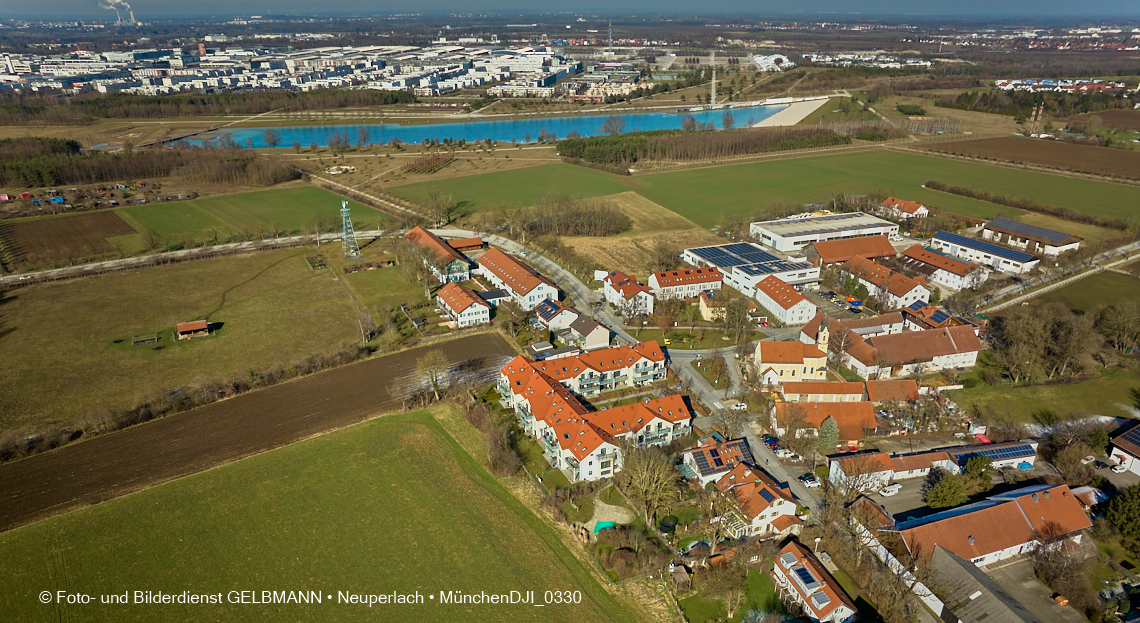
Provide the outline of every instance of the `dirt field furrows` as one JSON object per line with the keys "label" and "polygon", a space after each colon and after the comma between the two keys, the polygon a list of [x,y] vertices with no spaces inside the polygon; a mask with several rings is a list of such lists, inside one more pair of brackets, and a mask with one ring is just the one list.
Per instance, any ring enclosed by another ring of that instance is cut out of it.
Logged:
{"label": "dirt field furrows", "polygon": [[1096,119],[1107,127],[1135,131],[1140,131],[1140,111],[1123,109],[1112,109],[1081,115],[1068,119],[1069,122],[1078,121],[1082,121],[1096,124]]}
{"label": "dirt field furrows", "polygon": [[1063,170],[1122,178],[1140,179],[1140,152],[1012,136],[1007,137],[936,144],[922,147],[928,150],[962,156],[1006,161],[1040,166]]}
{"label": "dirt field furrows", "polygon": [[75,444],[0,467],[0,530],[5,530],[84,506],[90,505],[351,424],[385,412],[401,409],[405,386],[415,382],[416,359],[429,350],[440,349],[452,363],[455,378],[469,375],[488,382],[515,353],[498,334],[482,334],[374,359],[325,372]]}
{"label": "dirt field furrows", "polygon": [[85,256],[114,251],[105,238],[136,233],[137,232],[113,211],[101,211],[59,218],[40,218],[1,225],[0,234],[14,255],[22,258]]}

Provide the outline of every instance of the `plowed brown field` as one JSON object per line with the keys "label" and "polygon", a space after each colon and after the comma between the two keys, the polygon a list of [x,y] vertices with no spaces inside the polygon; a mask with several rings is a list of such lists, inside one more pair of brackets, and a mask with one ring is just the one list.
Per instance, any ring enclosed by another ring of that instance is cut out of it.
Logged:
{"label": "plowed brown field", "polygon": [[138,233],[113,211],[102,211],[56,218],[40,218],[0,225],[0,234],[11,251],[17,258],[58,257],[84,257],[114,251],[105,238]]}
{"label": "plowed brown field", "polygon": [[1062,142],[1011,136],[1007,137],[935,144],[924,146],[926,150],[956,155],[1034,165],[1062,170],[1123,178],[1140,179],[1140,151],[1133,151],[1074,144]]}
{"label": "plowed brown field", "polygon": [[1081,115],[1070,119],[1067,121],[1090,121],[1090,118],[1095,117],[1107,127],[1126,130],[1136,131],[1140,131],[1140,111],[1136,110],[1116,109]]}
{"label": "plowed brown field", "polygon": [[361,362],[99,437],[0,467],[0,530],[6,530],[83,506],[90,505],[361,421],[375,415],[402,408],[401,391],[415,376],[416,359],[429,350],[439,349],[448,357],[455,375],[472,375],[489,381],[515,352],[498,334],[482,334]]}

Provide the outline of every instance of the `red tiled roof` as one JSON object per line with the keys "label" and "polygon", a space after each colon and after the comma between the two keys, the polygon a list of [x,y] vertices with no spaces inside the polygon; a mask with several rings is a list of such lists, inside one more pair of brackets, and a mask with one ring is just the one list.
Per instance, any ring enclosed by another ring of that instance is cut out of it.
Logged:
{"label": "red tiled roof", "polygon": [[967,276],[972,272],[979,269],[977,265],[963,262],[934,252],[926,249],[920,244],[915,244],[904,251],[903,256],[918,262],[962,276]]}
{"label": "red tiled roof", "polygon": [[819,350],[817,346],[796,341],[760,341],[757,356],[757,363],[764,364],[802,364],[805,359],[812,358],[822,358],[826,356]]}
{"label": "red tiled roof", "polygon": [[[841,320],[829,316],[829,327],[832,335],[838,335],[841,331],[897,324],[902,325],[904,316],[899,312],[892,312],[876,316],[866,315],[847,320]],[[818,330],[826,313],[820,311],[801,329],[802,333],[814,340],[818,338]],[[831,344],[836,343],[832,340]]]}
{"label": "red tiled roof", "polygon": [[469,290],[460,286],[455,283],[447,283],[436,292],[437,296],[456,314],[461,313],[472,305],[480,305],[487,307],[486,303],[475,295]]}
{"label": "red tiled roof", "polygon": [[[796,504],[788,488],[783,488],[762,470],[741,462],[719,478],[715,485],[721,492],[732,492],[741,511],[750,522],[765,512],[780,499]],[[765,490],[771,494],[771,502],[762,494]]]}
{"label": "red tiled roof", "polygon": [[208,322],[204,320],[197,321],[194,321],[176,324],[176,333],[182,333],[206,330],[208,329]]}
{"label": "red tiled roof", "polygon": [[777,420],[782,425],[793,408],[803,409],[806,423],[811,426],[817,428],[829,417],[834,419],[839,428],[840,441],[859,440],[865,438],[864,429],[873,430],[877,427],[873,406],[870,402],[844,402],[822,403],[817,402],[777,403],[775,409]]}
{"label": "red tiled roof", "polygon": [[888,380],[866,381],[866,388],[868,400],[873,402],[888,401],[913,401],[919,399],[919,389],[916,381],[912,379],[905,380]]}
{"label": "red tiled roof", "polygon": [[702,268],[668,271],[654,273],[658,287],[666,287],[699,283],[710,283],[722,281],[722,275],[717,267]]}
{"label": "red tiled roof", "polygon": [[466,262],[467,260],[452,247],[433,233],[421,227],[417,226],[404,235],[410,241],[416,244],[424,247],[437,257],[436,259],[443,262],[448,263],[452,261],[459,261]]}
{"label": "red tiled roof", "polygon": [[[789,580],[788,584],[791,589],[799,593],[803,602],[808,604],[813,618],[817,620],[822,620],[826,618],[837,608],[842,604],[853,611],[857,610],[851,600],[838,583],[811,552],[795,541],[789,541],[776,556],[776,565]],[[808,568],[815,577],[822,585],[817,591],[821,592],[829,598],[827,603],[821,608],[817,608],[812,601],[810,594],[803,594],[798,585],[791,577],[792,572],[780,562],[781,556],[786,553],[791,553],[796,559],[796,564],[801,564]]]}
{"label": "red tiled roof", "polygon": [[918,209],[924,207],[926,207],[917,202],[897,199],[889,196],[881,205],[884,207],[896,208],[905,213],[912,214],[917,213]]}
{"label": "red tiled roof", "polygon": [[846,395],[857,394],[862,397],[864,391],[863,383],[855,382],[802,381],[789,381],[782,383],[782,391],[785,395],[789,394],[808,395]]}
{"label": "red tiled roof", "polygon": [[[865,365],[896,365],[931,360],[935,357],[956,354],[982,351],[982,346],[971,324],[919,331],[909,331],[904,333],[873,336],[865,341],[854,335],[847,351]],[[858,347],[860,343],[865,344],[868,348]]]}
{"label": "red tiled roof", "polygon": [[915,280],[890,269],[860,257],[855,257],[844,263],[844,269],[850,273],[873,284],[879,288],[885,290],[898,297],[904,296],[922,284]]}
{"label": "red tiled roof", "polygon": [[891,458],[895,472],[903,472],[931,468],[936,461],[950,461],[949,453],[940,451],[926,452],[915,454],[893,456]]}
{"label": "red tiled roof", "polygon": [[808,300],[793,287],[773,275],[770,275],[757,283],[757,289],[763,292],[777,304],[786,310],[804,301]]}
{"label": "red tiled roof", "polygon": [[446,241],[448,245],[457,250],[461,249],[480,248],[483,246],[483,240],[478,237],[471,237],[467,238],[453,239]]}
{"label": "red tiled roof", "polygon": [[885,235],[877,235],[811,243],[812,247],[823,263],[829,264],[849,261],[852,257],[862,257],[868,259],[872,259],[884,257],[894,257],[897,253]]}
{"label": "red tiled roof", "polygon": [[477,261],[480,266],[494,274],[516,293],[522,295],[528,293],[540,284],[549,282],[530,267],[518,261],[499,250],[492,248],[480,257]]}

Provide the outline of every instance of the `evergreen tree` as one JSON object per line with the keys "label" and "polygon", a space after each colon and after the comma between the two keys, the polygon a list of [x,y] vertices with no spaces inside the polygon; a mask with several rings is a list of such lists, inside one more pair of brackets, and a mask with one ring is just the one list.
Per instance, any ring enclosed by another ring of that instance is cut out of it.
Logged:
{"label": "evergreen tree", "polygon": [[822,422],[819,429],[818,444],[819,451],[824,455],[833,454],[836,450],[839,443],[839,429],[835,420],[830,416]]}

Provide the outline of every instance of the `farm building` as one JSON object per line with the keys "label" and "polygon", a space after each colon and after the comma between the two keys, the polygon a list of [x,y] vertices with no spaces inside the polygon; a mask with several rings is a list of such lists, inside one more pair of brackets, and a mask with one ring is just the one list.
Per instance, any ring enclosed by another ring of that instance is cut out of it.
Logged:
{"label": "farm building", "polygon": [[819,268],[794,258],[787,259],[781,258],[752,243],[734,243],[723,245],[686,249],[682,255],[682,259],[693,266],[718,268],[722,274],[725,282],[748,296],[755,296],[756,284],[769,276],[774,276],[787,283],[801,288],[817,283],[819,279]]}
{"label": "farm building", "polygon": [[865,286],[871,297],[882,302],[887,308],[894,309],[905,307],[917,301],[930,302],[930,292],[922,282],[860,257],[856,257],[843,264],[843,271],[857,278],[858,282]]}
{"label": "farm building", "polygon": [[854,382],[808,381],[788,381],[781,384],[781,393],[784,400],[788,402],[860,402],[864,400],[864,387],[862,383]]}
{"label": "farm building", "polygon": [[661,300],[676,298],[689,298],[698,296],[702,292],[720,290],[722,286],[722,273],[715,267],[709,268],[683,269],[654,273],[649,277],[649,287],[654,296]]}
{"label": "farm building", "polygon": [[864,316],[846,320],[841,320],[830,318],[823,312],[819,312],[811,321],[802,328],[799,338],[804,344],[814,344],[826,351],[829,345],[828,334],[837,334],[843,331],[849,331],[864,338],[880,335],[901,333],[904,329],[904,320],[902,314],[898,312],[893,312],[876,316]]}
{"label": "farm building", "polygon": [[899,380],[880,380],[866,381],[865,386],[868,400],[874,403],[891,402],[908,402],[920,400],[920,392],[916,381],[912,379],[903,379]]}
{"label": "farm building", "polygon": [[845,338],[831,337],[832,352],[837,350],[839,342],[845,341],[846,351],[843,355],[844,365],[865,379],[905,376],[954,368],[970,368],[976,364],[978,353],[983,349],[972,325],[965,325],[939,329],[874,336],[866,339],[850,331]]}
{"label": "farm building", "polygon": [[826,266],[843,263],[855,257],[861,257],[868,260],[896,257],[897,253],[886,236],[879,235],[812,243],[805,248],[805,255],[812,264],[818,266]]}
{"label": "farm building", "polygon": [[800,250],[812,243],[865,236],[884,235],[890,237],[898,234],[899,225],[861,212],[801,217],[750,223],[750,235],[764,245],[785,253]]}
{"label": "farm building", "polygon": [[447,244],[457,251],[460,252],[476,251],[484,248],[484,243],[482,239],[478,237],[471,237],[469,238],[456,239],[446,240]]}
{"label": "farm building", "polygon": [[530,311],[546,299],[557,299],[560,291],[551,282],[530,267],[497,249],[490,249],[478,259],[476,272],[489,281],[497,288],[505,290],[511,294],[513,300],[526,311]]}
{"label": "farm building", "polygon": [[470,279],[470,262],[462,255],[432,232],[418,226],[404,234],[408,240],[425,250],[424,262],[428,265],[434,275],[441,283],[460,282]]}
{"label": "farm building", "polygon": [[1025,250],[1031,253],[1038,253],[1053,257],[1064,252],[1078,249],[1082,239],[1074,235],[999,217],[992,220],[984,225],[981,234],[982,238]]}
{"label": "farm building", "polygon": [[819,308],[813,302],[798,292],[795,288],[774,276],[768,276],[757,284],[755,290],[755,298],[760,305],[782,323],[786,325],[798,325],[805,324],[813,318]]}
{"label": "farm building", "polygon": [[902,200],[893,197],[889,197],[880,204],[886,215],[900,219],[923,218],[929,216],[929,210],[923,205],[913,201]]}
{"label": "farm building", "polygon": [[454,283],[446,283],[437,293],[437,308],[444,312],[459,328],[490,323],[490,307],[474,292]]}
{"label": "farm building", "polygon": [[780,550],[770,574],[780,593],[782,599],[797,603],[810,620],[822,623],[848,623],[854,620],[857,612],[852,600],[813,554],[795,541],[790,541]]}
{"label": "farm building", "polygon": [[957,290],[974,287],[985,281],[989,275],[989,271],[984,267],[963,261],[924,247],[918,243],[903,251],[900,261],[906,267],[924,276],[928,281]]}
{"label": "farm building", "polygon": [[936,250],[943,251],[963,260],[980,264],[991,268],[996,271],[1020,274],[1028,272],[1037,266],[1040,260],[1032,255],[985,241],[970,238],[949,232],[939,231],[931,241],[931,247]]}
{"label": "farm building", "polygon": [[771,415],[771,424],[778,437],[790,434],[787,427],[790,419],[797,414],[802,414],[809,430],[800,431],[799,435],[807,434],[811,436],[817,435],[819,427],[829,418],[837,424],[839,431],[839,447],[856,447],[863,441],[867,434],[877,430],[877,423],[873,406],[866,400],[856,402],[807,402],[793,403],[785,402],[776,404]]}
{"label": "farm building", "polygon": [[200,320],[198,321],[187,322],[177,324],[175,330],[175,336],[177,340],[187,340],[211,335],[207,320]]}

